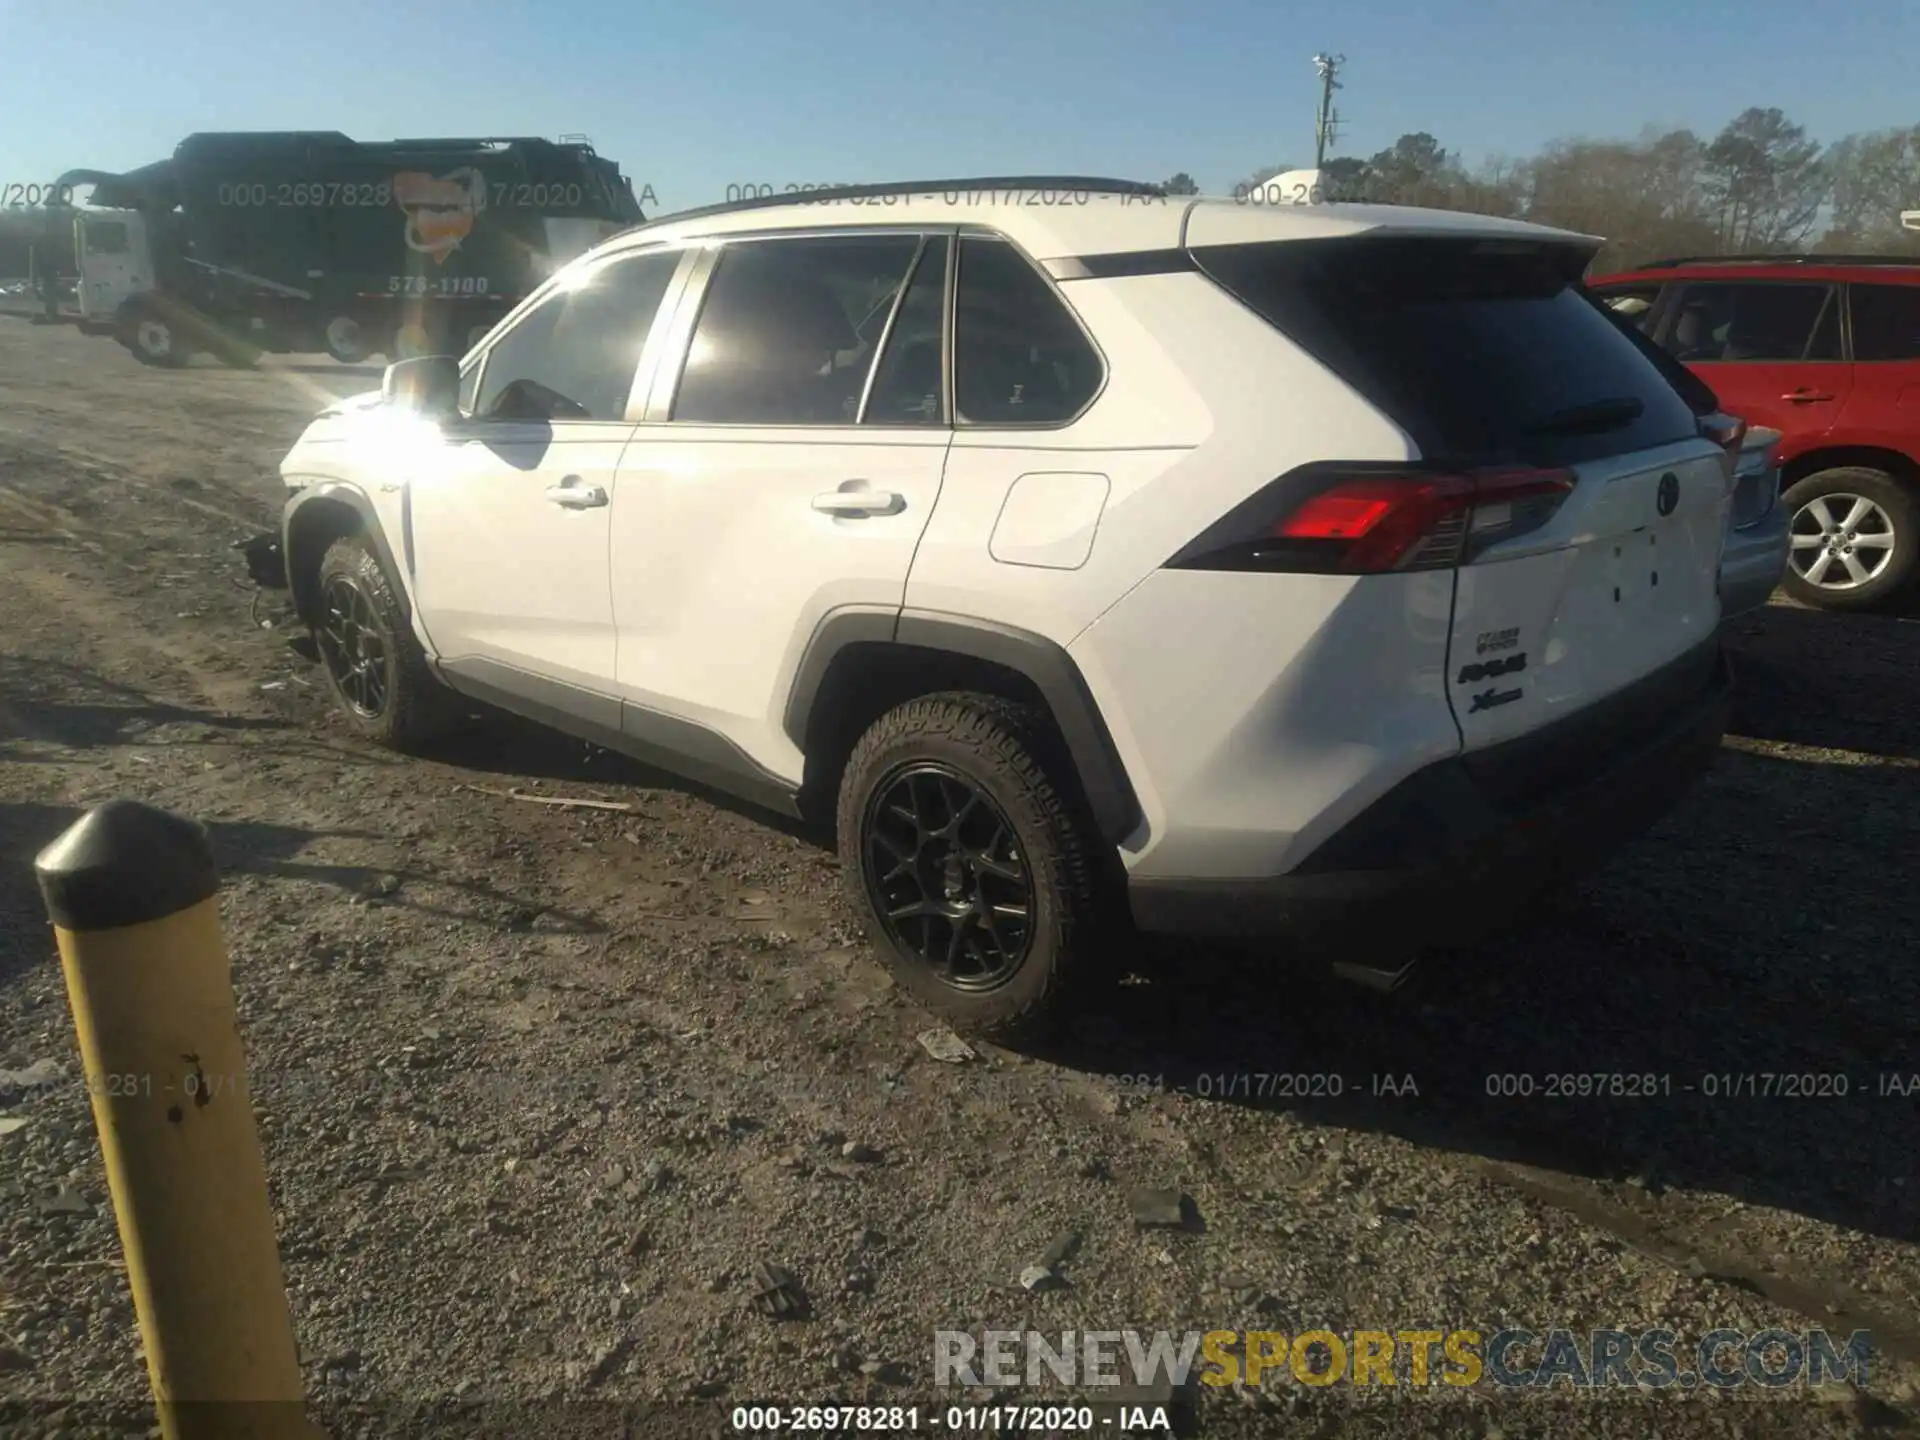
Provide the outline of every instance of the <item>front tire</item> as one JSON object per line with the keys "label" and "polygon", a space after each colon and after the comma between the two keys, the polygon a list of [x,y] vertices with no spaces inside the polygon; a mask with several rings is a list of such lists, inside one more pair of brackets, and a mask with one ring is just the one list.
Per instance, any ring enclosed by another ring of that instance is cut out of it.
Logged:
{"label": "front tire", "polygon": [[179,327],[171,320],[159,314],[150,312],[135,316],[127,322],[120,337],[123,344],[140,363],[157,368],[178,368],[185,365],[191,356],[191,350]]}
{"label": "front tire", "polygon": [[1791,485],[1781,500],[1789,511],[1790,549],[1782,586],[1792,598],[1812,607],[1841,610],[1869,610],[1885,604],[1911,583],[1920,564],[1920,503],[1913,490],[1881,470],[1848,466],[1816,472]]}
{"label": "front tire", "polygon": [[1102,913],[1095,833],[1051,725],[1033,708],[984,694],[946,693],[914,699],[883,715],[856,744],[844,771],[837,806],[838,843],[849,896],[899,985],[958,1029],[1000,1039],[1037,1033],[1061,1017],[1066,999],[1094,973],[1094,947]]}
{"label": "front tire", "polygon": [[320,662],[341,713],[360,735],[390,749],[418,752],[447,728],[456,714],[452,693],[433,675],[408,621],[396,586],[363,536],[349,535],[334,542],[324,554],[316,574],[315,620],[311,627]]}

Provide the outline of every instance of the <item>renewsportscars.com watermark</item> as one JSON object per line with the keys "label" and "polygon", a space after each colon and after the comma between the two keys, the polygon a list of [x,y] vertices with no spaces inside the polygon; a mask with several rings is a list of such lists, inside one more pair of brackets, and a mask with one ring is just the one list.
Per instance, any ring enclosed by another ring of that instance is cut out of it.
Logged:
{"label": "renewsportscars.com watermark", "polygon": [[1309,1386],[1382,1386],[1688,1390],[1867,1384],[1872,1345],[1869,1331],[1853,1331],[1842,1341],[1820,1327],[1801,1332],[1715,1330],[1689,1343],[1672,1330],[1528,1330],[1512,1327],[1489,1334],[1474,1330],[1154,1331],[1137,1330],[1040,1332],[1019,1330],[935,1331],[933,1350],[935,1384],[944,1387],[1039,1387],[1051,1382],[1074,1387],[1198,1384],[1215,1387],[1288,1381]]}

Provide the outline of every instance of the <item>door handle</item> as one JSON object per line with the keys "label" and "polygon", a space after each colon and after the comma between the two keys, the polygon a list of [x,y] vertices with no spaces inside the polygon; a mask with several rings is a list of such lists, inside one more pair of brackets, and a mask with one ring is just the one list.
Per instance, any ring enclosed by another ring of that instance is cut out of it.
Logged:
{"label": "door handle", "polygon": [[827,491],[813,497],[812,508],[820,512],[848,518],[893,515],[905,508],[905,498],[898,493],[863,489]]}
{"label": "door handle", "polygon": [[1797,404],[1830,401],[1835,398],[1832,393],[1819,392],[1809,389],[1802,389],[1785,394],[1780,398],[1784,401]]}
{"label": "door handle", "polygon": [[608,505],[608,495],[604,488],[597,486],[582,486],[570,484],[564,484],[547,488],[544,494],[549,501],[564,508],[579,509],[602,507]]}

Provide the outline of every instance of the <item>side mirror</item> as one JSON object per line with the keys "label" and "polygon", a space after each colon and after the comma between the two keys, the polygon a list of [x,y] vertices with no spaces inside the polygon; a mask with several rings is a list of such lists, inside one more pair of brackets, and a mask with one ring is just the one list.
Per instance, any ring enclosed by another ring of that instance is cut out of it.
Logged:
{"label": "side mirror", "polygon": [[461,379],[457,360],[450,356],[430,356],[395,362],[388,366],[383,376],[382,395],[385,404],[412,410],[428,418],[448,418],[457,413]]}

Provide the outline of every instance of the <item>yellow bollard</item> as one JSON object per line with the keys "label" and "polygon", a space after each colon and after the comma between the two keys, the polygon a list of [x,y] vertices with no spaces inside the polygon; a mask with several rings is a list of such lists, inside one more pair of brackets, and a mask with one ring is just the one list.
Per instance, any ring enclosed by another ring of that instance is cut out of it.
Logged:
{"label": "yellow bollard", "polygon": [[166,1440],[246,1440],[317,1435],[305,1418],[303,1387],[236,1018],[229,963],[216,909],[219,878],[205,830],[196,823],[137,802],[115,799],[91,811],[36,857],[40,886],[56,935],[153,1390]]}

